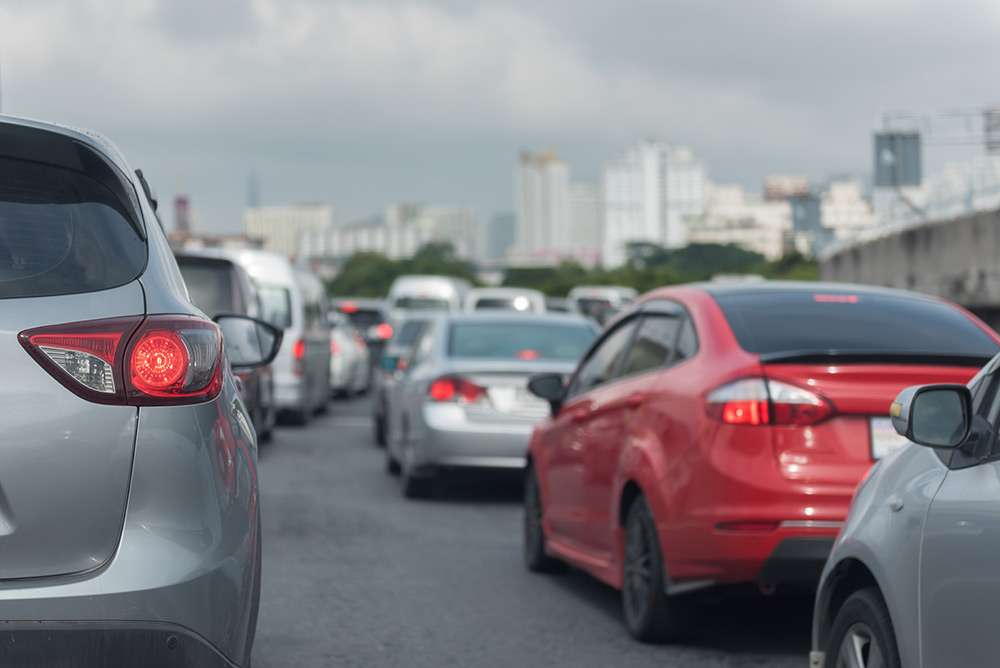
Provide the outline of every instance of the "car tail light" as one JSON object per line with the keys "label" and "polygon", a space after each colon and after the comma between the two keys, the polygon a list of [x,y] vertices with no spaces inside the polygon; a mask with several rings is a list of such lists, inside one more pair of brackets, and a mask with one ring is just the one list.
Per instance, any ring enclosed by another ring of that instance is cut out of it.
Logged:
{"label": "car tail light", "polygon": [[386,323],[381,323],[375,327],[375,333],[377,338],[384,341],[388,340],[392,337],[394,332],[393,328],[390,324]]}
{"label": "car tail light", "polygon": [[330,346],[330,350],[331,354],[337,356],[340,352],[340,347],[336,340],[331,340]]}
{"label": "car tail light", "polygon": [[212,322],[189,316],[137,316],[42,327],[21,332],[18,337],[21,344],[56,380],[82,398],[99,403],[137,405],[168,405],[194,403],[209,400],[218,395],[222,385],[222,335],[218,327]]}
{"label": "car tail light", "polygon": [[453,402],[469,404],[474,403],[486,398],[487,394],[486,389],[464,378],[458,377],[443,377],[433,381],[430,386],[428,392],[430,399],[435,402]]}
{"label": "car tail light", "polygon": [[709,415],[727,424],[740,425],[795,425],[804,426],[814,424],[826,419],[834,412],[831,404],[818,394],[784,382],[761,378],[746,378],[723,386],[710,393],[707,398],[707,410]]}
{"label": "car tail light", "polygon": [[293,365],[292,371],[294,375],[299,376],[303,375],[304,371],[305,343],[304,339],[301,338],[296,340],[292,347]]}

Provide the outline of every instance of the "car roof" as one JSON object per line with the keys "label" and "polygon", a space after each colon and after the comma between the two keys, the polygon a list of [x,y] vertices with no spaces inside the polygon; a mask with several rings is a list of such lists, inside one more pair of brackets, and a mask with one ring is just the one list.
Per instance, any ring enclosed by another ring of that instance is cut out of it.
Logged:
{"label": "car roof", "polygon": [[496,287],[484,287],[472,288],[469,292],[470,295],[478,296],[489,295],[525,295],[538,296],[543,294],[540,291],[532,288],[517,287],[501,286]]}
{"label": "car roof", "polygon": [[579,315],[570,313],[524,313],[520,314],[507,311],[496,312],[484,311],[439,313],[431,318],[441,322],[454,323],[506,323],[519,324],[534,323],[556,325],[564,324],[584,325],[594,328],[594,323],[589,319]]}
{"label": "car roof", "polygon": [[204,254],[198,250],[186,251],[174,253],[177,262],[194,261],[199,263],[223,265],[233,267],[240,267],[233,259],[210,254]]}
{"label": "car roof", "polygon": [[334,297],[332,300],[334,304],[339,305],[346,303],[351,303],[355,305],[360,309],[369,310],[386,310],[386,303],[385,299],[369,298],[339,297]]}
{"label": "car roof", "polygon": [[62,135],[79,141],[98,151],[111,161],[131,179],[133,174],[123,155],[111,141],[99,133],[93,131],[56,123],[5,114],[0,114],[0,123],[5,124],[26,127]]}

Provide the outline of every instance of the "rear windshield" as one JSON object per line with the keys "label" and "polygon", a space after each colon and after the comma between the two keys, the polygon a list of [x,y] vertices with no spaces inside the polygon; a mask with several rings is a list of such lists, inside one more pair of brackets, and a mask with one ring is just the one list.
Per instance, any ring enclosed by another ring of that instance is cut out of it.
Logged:
{"label": "rear windshield", "polygon": [[722,309],[741,347],[749,352],[762,354],[807,351],[867,351],[897,354],[929,353],[992,357],[999,348],[988,335],[961,312],[946,304],[927,300],[883,295],[802,291],[717,295],[715,299]]}
{"label": "rear windshield", "polygon": [[183,258],[178,258],[178,265],[186,283],[193,303],[211,317],[224,313],[235,313],[231,275],[229,267],[222,263],[209,263]]}
{"label": "rear windshield", "polygon": [[595,337],[594,331],[587,326],[571,324],[529,324],[521,322],[491,322],[487,323],[456,323],[451,326],[448,344],[448,356],[455,358],[474,358],[479,359],[576,361],[583,355]]}
{"label": "rear windshield", "polygon": [[602,321],[612,314],[614,309],[610,300],[599,298],[580,298],[576,300],[578,310],[584,315]]}
{"label": "rear windshield", "polygon": [[531,307],[531,302],[529,298],[524,296],[519,296],[515,297],[486,297],[477,299],[475,303],[475,310],[496,310],[519,311],[528,311]]}
{"label": "rear windshield", "polygon": [[261,318],[279,329],[285,329],[291,326],[291,299],[289,291],[286,287],[262,284],[257,287],[261,308]]}
{"label": "rear windshield", "polygon": [[448,300],[438,298],[401,296],[397,298],[394,303],[396,308],[410,310],[449,310],[450,304]]}
{"label": "rear windshield", "polygon": [[147,254],[146,245],[120,199],[101,183],[78,171],[16,159],[0,157],[0,298],[33,297],[88,292],[111,288],[133,281],[144,270]]}
{"label": "rear windshield", "polygon": [[353,325],[361,331],[365,331],[371,327],[383,323],[385,320],[381,311],[377,309],[358,309],[347,314]]}

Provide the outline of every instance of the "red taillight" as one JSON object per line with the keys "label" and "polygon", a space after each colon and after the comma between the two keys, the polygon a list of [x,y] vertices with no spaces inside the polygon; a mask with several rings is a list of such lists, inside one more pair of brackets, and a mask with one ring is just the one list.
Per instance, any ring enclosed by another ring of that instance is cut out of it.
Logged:
{"label": "red taillight", "polygon": [[826,419],[834,412],[830,403],[816,393],[784,382],[761,378],[750,378],[739,380],[719,388],[707,396],[707,410],[709,415],[727,424],[738,425],[795,425],[804,426],[814,424]]}
{"label": "red taillight", "polygon": [[340,353],[340,347],[336,340],[331,340],[330,348],[331,354],[335,356]]}
{"label": "red taillight", "polygon": [[100,403],[138,405],[164,405],[193,403],[210,400],[219,394],[222,384],[222,337],[219,328],[212,322],[189,316],[137,316],[130,318],[102,320],[37,328],[20,333],[19,340],[25,348],[55,379],[82,398]]}
{"label": "red taillight", "polygon": [[474,403],[486,397],[486,389],[466,379],[459,377],[442,377],[432,382],[427,393],[431,400],[437,402],[447,402]]}
{"label": "red taillight", "polygon": [[304,339],[299,339],[293,344],[292,352],[294,360],[299,361],[303,360],[305,353],[305,343]]}
{"label": "red taillight", "polygon": [[377,338],[384,341],[388,340],[392,337],[394,332],[393,328],[390,324],[386,323],[381,323],[375,327],[375,333]]}
{"label": "red taillight", "polygon": [[359,309],[358,305],[355,302],[348,301],[340,303],[339,309],[342,313],[349,314],[357,313]]}

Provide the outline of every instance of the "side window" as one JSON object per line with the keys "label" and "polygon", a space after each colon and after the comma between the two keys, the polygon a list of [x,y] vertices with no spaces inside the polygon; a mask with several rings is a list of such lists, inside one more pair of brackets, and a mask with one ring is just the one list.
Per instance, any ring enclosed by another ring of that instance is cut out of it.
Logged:
{"label": "side window", "polygon": [[681,317],[665,315],[648,315],[643,317],[633,343],[630,348],[620,375],[625,376],[641,373],[662,367],[675,358],[673,353],[681,321]]}
{"label": "side window", "polygon": [[588,391],[610,380],[627,350],[628,344],[636,327],[637,319],[632,319],[621,324],[614,330],[606,336],[586,359],[578,371],[566,395],[574,396]]}
{"label": "side window", "polygon": [[407,371],[411,371],[420,365],[430,357],[433,344],[435,327],[433,325],[429,325],[419,334],[419,338],[415,341],[408,365],[407,366]]}
{"label": "side window", "polygon": [[698,342],[697,335],[690,317],[685,317],[677,343],[675,363],[689,359],[697,353],[698,349]]}

